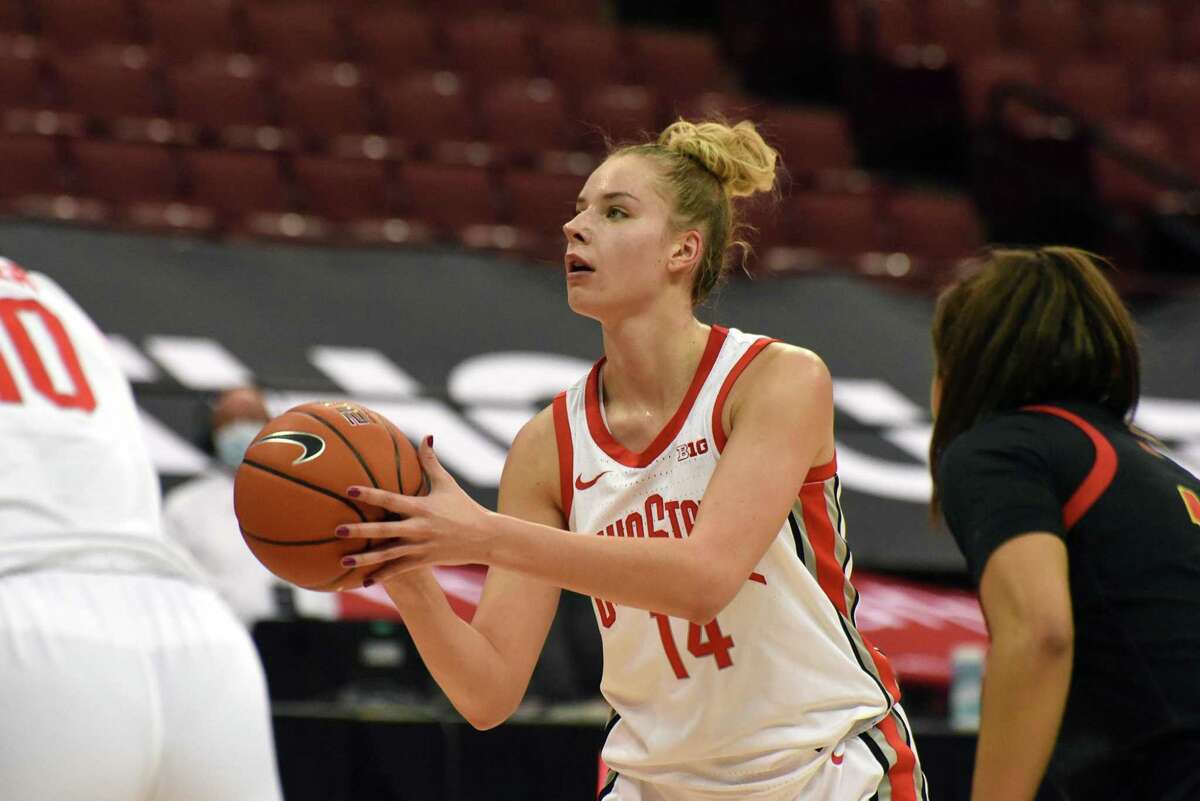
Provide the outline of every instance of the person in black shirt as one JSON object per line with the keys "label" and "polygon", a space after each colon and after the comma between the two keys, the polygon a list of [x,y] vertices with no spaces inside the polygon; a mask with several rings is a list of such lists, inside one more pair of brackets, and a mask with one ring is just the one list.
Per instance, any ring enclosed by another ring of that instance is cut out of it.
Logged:
{"label": "person in black shirt", "polygon": [[1179,800],[1200,798],[1200,480],[1166,456],[1156,441],[1129,424],[1139,393],[1139,358],[1131,317],[1099,268],[1099,258],[1071,248],[1051,247],[1032,250],[995,250],[982,260],[982,269],[942,293],[932,323],[936,370],[931,399],[936,418],[930,451],[935,513],[942,512],[977,585],[993,643],[987,660],[972,799],[1032,800],[1044,775],[1069,799]]}

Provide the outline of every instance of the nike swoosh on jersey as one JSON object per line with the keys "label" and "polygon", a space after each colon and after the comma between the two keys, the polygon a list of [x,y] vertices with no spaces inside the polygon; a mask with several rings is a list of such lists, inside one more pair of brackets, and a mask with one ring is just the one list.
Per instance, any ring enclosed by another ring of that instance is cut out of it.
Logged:
{"label": "nike swoosh on jersey", "polygon": [[582,481],[582,474],[578,475],[575,482],[575,488],[580,491],[583,491],[589,489],[597,483],[599,479],[609,471],[602,471],[589,481]]}

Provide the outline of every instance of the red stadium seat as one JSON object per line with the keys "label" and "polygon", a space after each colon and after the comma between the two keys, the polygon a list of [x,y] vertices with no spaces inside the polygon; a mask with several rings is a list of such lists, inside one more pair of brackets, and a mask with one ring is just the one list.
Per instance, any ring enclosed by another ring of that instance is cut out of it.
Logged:
{"label": "red stadium seat", "polygon": [[149,39],[159,58],[165,62],[179,64],[187,63],[208,52],[237,52],[246,47],[242,31],[237,27],[230,0],[142,0]]}
{"label": "red stadium seat", "polygon": [[1051,81],[1051,87],[1056,96],[1073,110],[1096,122],[1121,119],[1132,113],[1133,91],[1127,69],[1122,64],[1107,62],[1084,61],[1063,65]]}
{"label": "red stadium seat", "polygon": [[1181,18],[1175,33],[1175,48],[1179,60],[1192,61],[1200,60],[1200,9],[1195,9]]}
{"label": "red stadium seat", "polygon": [[1170,23],[1164,10],[1159,6],[1148,3],[1115,2],[1111,0],[1104,5],[1097,20],[1098,46],[1104,55],[1132,66],[1162,59],[1169,54],[1171,46]]}
{"label": "red stadium seat", "polygon": [[927,37],[930,41],[943,47],[953,60],[960,63],[1002,49],[1002,42],[999,13],[995,5],[988,0],[929,0],[926,7]]}
{"label": "red stadium seat", "polygon": [[235,223],[242,218],[257,212],[283,212],[289,208],[288,189],[281,175],[277,156],[266,153],[238,152],[210,150],[193,150],[184,152],[184,165],[191,189],[190,195],[194,203],[215,209],[227,223]]}
{"label": "red stadium seat", "polygon": [[391,207],[389,189],[390,183],[386,161],[338,158],[308,155],[296,157],[293,167],[301,205],[308,212],[341,223],[385,218],[390,216]]}
{"label": "red stadium seat", "polygon": [[504,178],[504,187],[510,207],[510,217],[513,223],[539,236],[553,239],[560,243],[564,241],[562,226],[575,216],[575,204],[584,182],[581,177],[512,170],[507,172]]}
{"label": "red stadium seat", "polygon": [[659,128],[658,98],[648,87],[633,85],[611,85],[597,88],[584,94],[580,112],[585,131],[585,140],[591,148],[603,150],[606,137],[615,143],[631,141],[640,141]]}
{"label": "red stadium seat", "polygon": [[973,124],[980,124],[988,112],[989,97],[994,88],[1007,84],[1020,84],[1036,86],[1041,84],[1038,65],[1030,55],[1009,52],[992,54],[971,60],[964,65],[960,73],[960,88],[967,117]]}
{"label": "red stadium seat", "polygon": [[282,146],[282,136],[269,115],[261,71],[255,61],[243,55],[214,55],[190,64],[177,67],[167,73],[166,79],[175,119],[190,124],[227,143],[273,149]]}
{"label": "red stadium seat", "polygon": [[6,0],[0,3],[0,33],[9,34],[20,34],[28,32],[31,26],[24,5],[14,0]]}
{"label": "red stadium seat", "polygon": [[919,39],[915,9],[907,0],[881,0],[867,4],[859,0],[835,0],[833,9],[838,39],[843,50],[853,53],[869,51],[888,56],[900,48],[918,43]]}
{"label": "red stadium seat", "polygon": [[122,44],[134,41],[135,33],[132,16],[126,0],[35,0],[36,16],[42,36],[57,48],[69,50],[87,49],[103,43],[113,43]]}
{"label": "red stadium seat", "polygon": [[174,157],[170,148],[160,145],[113,142],[101,140],[78,139],[70,142],[69,151],[74,170],[76,188],[85,196],[124,206],[142,202],[168,203],[178,199],[180,192],[179,176]]}
{"label": "red stadium seat", "polygon": [[0,52],[0,108],[11,108],[15,107],[32,108],[45,106],[47,101],[46,88],[42,79],[40,60],[30,55],[22,55],[12,52]]}
{"label": "red stadium seat", "polygon": [[785,167],[794,176],[829,170],[848,170],[854,166],[855,154],[848,121],[843,113],[825,109],[790,107],[772,107],[766,113],[761,130],[770,143],[779,150]]}
{"label": "red stadium seat", "polygon": [[153,122],[162,118],[166,112],[158,73],[142,47],[130,46],[118,48],[107,48],[72,54],[61,54],[53,60],[52,70],[60,106],[66,110],[84,115],[104,126],[112,133],[123,138],[140,140],[169,139],[172,135]]}
{"label": "red stadium seat", "polygon": [[253,0],[246,7],[246,19],[250,42],[257,53],[274,63],[290,67],[317,61],[339,61],[347,58],[347,49],[337,15],[336,5],[325,0]]}
{"label": "red stadium seat", "polygon": [[696,95],[702,92],[721,89],[725,81],[724,69],[713,37],[701,34],[659,31],[634,31],[630,37],[635,80],[651,86],[664,95],[677,98]]}
{"label": "red stadium seat", "polygon": [[540,19],[576,20],[582,22],[599,23],[602,17],[605,5],[604,0],[515,0],[515,6],[518,11]]}
{"label": "red stadium seat", "polygon": [[280,120],[284,126],[297,131],[310,145],[321,146],[328,142],[366,136],[375,130],[375,121],[366,90],[357,67],[349,63],[327,64],[313,66],[301,72],[289,75],[281,81],[279,89]]}
{"label": "red stadium seat", "polygon": [[1015,45],[1020,49],[1031,51],[1043,64],[1050,65],[1076,60],[1082,56],[1088,45],[1088,33],[1085,13],[1079,0],[1020,0],[1014,14],[1016,33]]}
{"label": "red stadium seat", "polygon": [[542,65],[546,74],[562,85],[567,92],[584,91],[595,86],[626,81],[629,76],[618,30],[612,26],[576,24],[546,25],[537,30],[537,39]]}
{"label": "red stadium seat", "polygon": [[468,74],[475,83],[490,83],[518,77],[533,77],[537,72],[528,22],[522,17],[496,16],[477,16],[448,21],[445,28],[450,63],[454,68]]}
{"label": "red stadium seat", "polygon": [[758,120],[762,113],[762,101],[736,92],[710,91],[693,96],[679,99],[670,105],[667,121],[672,121],[681,116],[685,119],[699,119],[721,117],[735,122],[745,119]]}
{"label": "red stadium seat", "polygon": [[880,223],[877,199],[871,194],[832,192],[799,192],[786,199],[779,210],[778,219],[773,231],[776,244],[796,245],[823,251],[843,259],[851,258],[865,252],[882,250],[884,246],[884,233]]}
{"label": "red stadium seat", "polygon": [[518,79],[495,86],[485,91],[481,106],[486,138],[505,152],[520,157],[532,157],[541,151],[563,151],[572,149],[576,143],[573,129],[566,111],[564,100],[554,83],[545,79]]}
{"label": "red stadium seat", "polygon": [[408,217],[428,224],[447,237],[460,236],[464,229],[473,225],[493,225],[500,221],[494,189],[489,171],[481,168],[412,162],[402,165],[399,184],[402,194],[402,204]]}
{"label": "red stadium seat", "polygon": [[[385,126],[390,136],[403,143],[415,145],[425,153],[437,154],[438,149],[447,143],[446,148],[454,147],[465,153],[470,143],[479,142],[480,134],[472,104],[468,101],[462,79],[454,73],[444,71],[433,73],[415,73],[381,88],[381,97]],[[491,157],[489,150],[479,157],[485,162]],[[487,150],[486,146],[480,144],[479,151]]]}
{"label": "red stadium seat", "polygon": [[938,260],[950,260],[970,255],[983,245],[984,237],[979,218],[971,201],[965,196],[936,194],[920,192],[897,192],[890,197],[886,205],[891,224],[888,239],[888,248],[923,258]]}
{"label": "red stadium seat", "polygon": [[1182,140],[1200,137],[1200,121],[1196,112],[1200,107],[1200,67],[1188,64],[1160,64],[1150,68],[1146,75],[1144,89],[1148,115]]}
{"label": "red stadium seat", "polygon": [[11,208],[17,206],[27,197],[42,197],[60,194],[65,191],[64,175],[55,139],[49,137],[0,135],[0,175],[4,176],[0,183],[0,206]]}
{"label": "red stadium seat", "polygon": [[350,21],[352,51],[356,57],[371,68],[377,78],[389,80],[415,70],[431,70],[445,66],[442,50],[438,42],[433,21],[429,16],[403,7],[382,5],[357,9]]}
{"label": "red stadium seat", "polygon": [[[1098,192],[1102,199],[1117,206],[1139,208],[1151,208],[1158,197],[1166,191],[1162,186],[1144,177],[1134,168],[1127,167],[1124,163],[1098,148],[1093,148],[1091,158],[1093,177]],[[1133,121],[1111,126],[1108,130],[1114,138],[1139,154],[1158,161],[1167,166],[1174,164],[1174,155],[1169,136],[1164,129],[1148,121]]]}

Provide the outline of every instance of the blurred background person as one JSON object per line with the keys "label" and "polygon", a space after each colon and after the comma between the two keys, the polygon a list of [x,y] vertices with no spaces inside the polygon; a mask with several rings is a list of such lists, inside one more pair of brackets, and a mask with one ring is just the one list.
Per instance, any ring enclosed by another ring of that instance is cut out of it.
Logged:
{"label": "blurred background person", "polygon": [[143,437],[131,391],[104,337],[81,309],[51,280],[0,258],[0,524],[0,782],[7,801],[213,801],[281,801],[263,672],[250,638],[186,554],[162,538],[158,483]]}
{"label": "blurred background person", "polygon": [[262,566],[243,542],[233,504],[233,480],[235,472],[254,437],[270,417],[261,390],[248,386],[229,389],[219,394],[212,406],[210,420],[212,445],[215,461],[211,469],[169,491],[164,500],[164,528],[167,536],[187,549],[201,566],[214,586],[248,627],[258,620],[298,616],[329,618],[336,616],[337,600],[336,594],[312,592],[283,583]]}
{"label": "blurred background person", "polygon": [[934,508],[942,510],[977,585],[993,643],[986,666],[972,798],[976,801],[1029,801],[1046,773],[1068,799],[1103,798],[1172,801],[1200,797],[1200,514],[1200,480],[1161,452],[1156,442],[1129,424],[1140,393],[1140,360],[1131,316],[1091,255],[1073,248],[1049,247],[1032,250],[995,250],[980,271],[943,293],[932,321],[936,371],[931,397],[935,420],[930,454],[935,485]]}

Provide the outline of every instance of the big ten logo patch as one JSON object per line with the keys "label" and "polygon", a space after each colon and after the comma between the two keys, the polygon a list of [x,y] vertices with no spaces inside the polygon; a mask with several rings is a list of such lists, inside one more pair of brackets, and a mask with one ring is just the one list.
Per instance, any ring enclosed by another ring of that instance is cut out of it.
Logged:
{"label": "big ten logo patch", "polygon": [[709,444],[706,438],[702,438],[698,440],[679,445],[677,449],[677,461],[682,461],[696,457],[705,454],[709,451]]}

